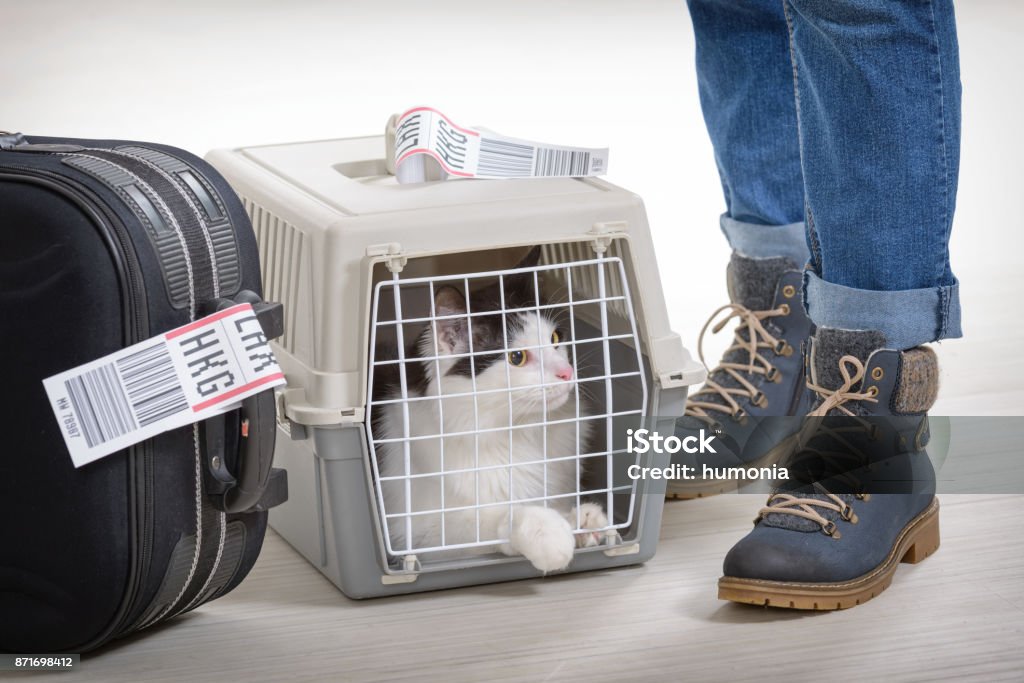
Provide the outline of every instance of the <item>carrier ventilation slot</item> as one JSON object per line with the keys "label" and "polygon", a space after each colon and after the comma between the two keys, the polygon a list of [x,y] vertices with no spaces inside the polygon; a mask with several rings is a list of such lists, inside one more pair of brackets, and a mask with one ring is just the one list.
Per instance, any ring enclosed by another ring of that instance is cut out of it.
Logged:
{"label": "carrier ventilation slot", "polygon": [[[593,258],[593,251],[590,242],[567,242],[543,245],[542,250],[542,261],[546,263],[569,263]],[[633,313],[627,309],[623,297],[622,280],[616,277],[605,278],[608,289],[608,313],[617,317],[622,321],[628,321]],[[579,274],[579,281],[573,283],[574,287],[585,293],[590,298],[596,298],[599,286],[596,268]],[[606,254],[607,258],[622,260],[623,256],[620,240],[610,241]],[[564,273],[555,269],[551,274],[551,278],[561,286],[566,286]]]}
{"label": "carrier ventilation slot", "polygon": [[300,265],[305,254],[305,237],[303,233],[287,222],[246,197],[242,197],[243,205],[251,220],[259,244],[260,267],[264,289],[264,300],[283,303],[285,315],[284,334],[276,341],[285,349],[293,353],[296,330],[296,317],[298,309]]}

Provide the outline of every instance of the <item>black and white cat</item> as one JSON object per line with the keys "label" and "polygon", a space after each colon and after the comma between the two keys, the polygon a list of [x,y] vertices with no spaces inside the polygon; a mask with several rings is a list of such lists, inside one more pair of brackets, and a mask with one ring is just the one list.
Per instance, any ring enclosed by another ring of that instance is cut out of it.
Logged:
{"label": "black and white cat", "polygon": [[[575,494],[542,501],[534,500],[578,491],[576,459],[550,460],[586,453],[591,421],[574,419],[587,414],[583,397],[577,414],[576,373],[564,343],[569,335],[549,309],[506,314],[508,345],[503,331],[501,291],[497,282],[470,294],[470,312],[497,312],[493,315],[472,316],[472,351],[481,355],[448,357],[470,352],[470,326],[464,316],[436,321],[424,329],[406,357],[431,359],[406,363],[408,396],[439,398],[407,402],[409,427],[409,466],[412,477],[406,479],[405,445],[399,441],[376,445],[380,476],[404,478],[381,482],[387,514],[405,514],[407,494],[413,513],[444,508],[447,512],[426,514],[390,518],[388,524],[393,550],[402,551],[411,537],[411,548],[465,545],[459,555],[491,551],[494,545],[478,547],[474,544],[501,539],[500,552],[524,556],[540,571],[560,570],[570,563],[575,548],[601,544],[602,530],[609,524],[601,505],[583,502],[577,511]],[[504,276],[505,310],[538,306],[532,272]],[[381,404],[374,421],[376,439],[403,438],[404,418],[402,402]],[[465,315],[468,305],[462,293],[449,285],[435,290],[435,316]],[[385,365],[377,368],[394,368],[392,376],[377,380],[376,401],[400,398],[397,367]],[[539,249],[534,249],[518,267],[534,266],[539,259]],[[442,424],[445,437],[441,438],[414,438],[440,434]],[[508,467],[510,462],[535,464]]]}

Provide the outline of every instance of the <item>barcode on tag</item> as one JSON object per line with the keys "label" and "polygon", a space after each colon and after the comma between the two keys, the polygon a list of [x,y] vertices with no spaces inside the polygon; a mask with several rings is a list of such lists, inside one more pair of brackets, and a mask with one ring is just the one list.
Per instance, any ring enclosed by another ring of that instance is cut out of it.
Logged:
{"label": "barcode on tag", "polygon": [[161,342],[106,365],[67,379],[64,384],[73,408],[79,417],[82,434],[90,448],[107,442],[140,427],[144,427],[188,408],[184,390],[177,378],[171,355],[165,343]]}
{"label": "barcode on tag", "polygon": [[500,140],[488,137],[482,137],[480,144],[478,170],[480,174],[509,177],[527,177],[534,174],[534,148],[529,145]]}
{"label": "barcode on tag", "polygon": [[44,386],[76,467],[92,461],[162,432],[207,418],[235,407],[240,399],[285,382],[251,305],[243,303],[86,364],[44,380]]}
{"label": "barcode on tag", "polygon": [[416,107],[402,114],[395,123],[393,156],[398,182],[422,182],[429,177],[435,180],[436,174],[429,173],[426,165],[431,158],[447,175],[459,177],[494,178],[539,177],[582,177],[605,174],[607,169],[608,149],[584,148],[550,145],[504,136],[482,129],[475,130],[456,125],[442,113],[429,107]]}
{"label": "barcode on tag", "polygon": [[172,358],[166,344],[159,344],[149,349],[145,349],[119,361],[116,364],[128,393],[128,400],[139,424],[146,426],[184,409],[188,406],[183,387],[178,383]]}
{"label": "barcode on tag", "polygon": [[588,174],[590,169],[591,154],[588,152],[549,148],[538,148],[534,175],[553,176],[583,176]]}

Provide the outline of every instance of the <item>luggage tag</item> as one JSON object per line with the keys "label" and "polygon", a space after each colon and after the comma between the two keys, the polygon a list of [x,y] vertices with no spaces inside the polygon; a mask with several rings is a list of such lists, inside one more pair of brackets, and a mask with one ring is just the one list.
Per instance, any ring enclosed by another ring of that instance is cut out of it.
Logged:
{"label": "luggage tag", "polygon": [[394,173],[400,184],[415,183],[445,179],[449,176],[461,178],[585,177],[604,175],[607,171],[609,152],[607,148],[587,148],[553,145],[500,135],[485,128],[465,128],[457,125],[441,112],[429,107],[415,107],[398,116],[393,116],[386,127],[387,162],[389,171]]}
{"label": "luggage tag", "polygon": [[45,389],[75,467],[79,467],[158,434],[235,409],[242,399],[286,382],[250,303],[224,309],[201,319],[43,380]]}

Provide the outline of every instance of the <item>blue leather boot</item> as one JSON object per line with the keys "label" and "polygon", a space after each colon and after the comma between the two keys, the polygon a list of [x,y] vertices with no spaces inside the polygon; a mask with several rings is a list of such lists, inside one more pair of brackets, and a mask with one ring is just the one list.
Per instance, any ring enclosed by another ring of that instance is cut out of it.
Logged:
{"label": "blue leather boot", "polygon": [[677,421],[675,435],[681,439],[704,432],[715,434],[716,454],[673,455],[673,464],[691,466],[698,477],[687,480],[669,480],[668,497],[693,498],[716,494],[736,488],[737,481],[699,477],[705,464],[712,468],[770,466],[791,448],[802,421],[793,417],[806,415],[812,406],[813,394],[805,389],[802,351],[813,327],[801,302],[802,273],[797,265],[787,258],[750,259],[733,252],[727,272],[727,280],[731,303],[716,310],[700,333],[698,348],[701,360],[705,363],[702,346],[704,336],[716,319],[712,332],[717,333],[733,318],[739,321],[734,333],[734,342],[725,352],[720,363],[710,371],[705,385],[689,397],[685,415]]}
{"label": "blue leather boot", "polygon": [[796,447],[782,462],[791,477],[780,484],[759,513],[752,531],[729,551],[724,562],[724,575],[719,581],[719,599],[769,606],[822,610],[843,609],[863,603],[887,589],[900,562],[918,563],[939,547],[938,502],[934,494],[935,475],[925,449],[929,437],[927,412],[936,397],[938,372],[935,354],[925,346],[904,351],[884,350],[885,340],[879,333],[822,329],[818,330],[811,344],[808,385],[818,397],[818,405],[801,430]]}

